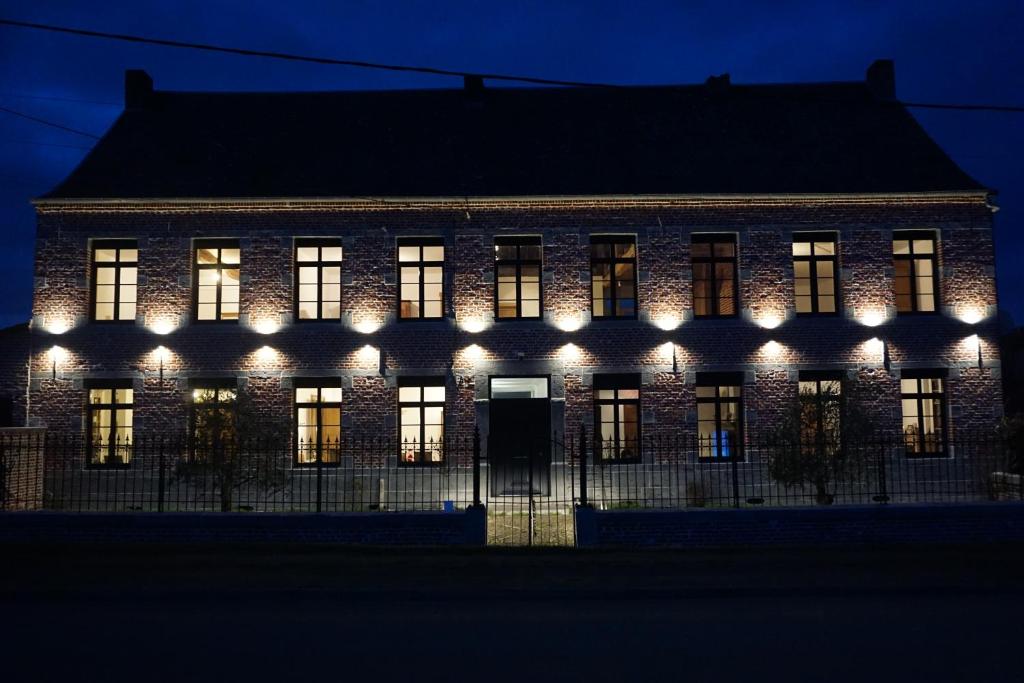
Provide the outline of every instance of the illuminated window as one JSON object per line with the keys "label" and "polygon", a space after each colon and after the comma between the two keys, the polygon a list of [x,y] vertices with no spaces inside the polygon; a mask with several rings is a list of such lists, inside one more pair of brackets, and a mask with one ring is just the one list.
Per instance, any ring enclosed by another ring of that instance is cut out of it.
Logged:
{"label": "illuminated window", "polygon": [[837,282],[836,274],[837,266],[837,244],[834,234],[826,233],[818,234],[794,234],[792,247],[794,271],[795,305],[797,314],[834,314],[838,311]]}
{"label": "illuminated window", "polygon": [[196,321],[237,321],[239,317],[240,273],[240,248],[237,240],[196,240],[195,247],[194,269]]}
{"label": "illuminated window", "polygon": [[903,438],[907,456],[943,456],[946,450],[945,406],[944,379],[939,372],[931,371],[921,372],[903,371],[901,378],[902,422]]}
{"label": "illuminated window", "polygon": [[635,318],[637,314],[637,253],[635,236],[593,236],[591,243],[592,318]]}
{"label": "illuminated window", "polygon": [[594,375],[594,398],[595,422],[597,426],[598,450],[603,460],[613,462],[638,461],[640,457],[640,376],[635,374],[623,375]]}
{"label": "illuminated window", "polygon": [[537,319],[541,317],[541,280],[542,250],[540,237],[497,237],[495,241],[495,314],[497,319]]}
{"label": "illuminated window", "polygon": [[444,421],[445,387],[443,378],[401,377],[399,381],[398,393],[399,409],[400,464],[408,465],[425,464],[440,464],[444,458]]}
{"label": "illuminated window", "polygon": [[823,443],[838,447],[841,434],[842,383],[840,373],[801,372],[799,376],[798,389],[800,404],[800,439],[802,443],[813,444]]}
{"label": "illuminated window", "polygon": [[732,374],[699,373],[697,377],[696,397],[698,426],[699,457],[718,460],[742,459],[742,375]]}
{"label": "illuminated window", "polygon": [[238,395],[235,379],[218,379],[216,380],[197,380],[192,383],[189,408],[189,429],[193,445],[193,455],[199,459],[203,459],[210,448],[219,448],[233,444],[236,437],[236,411]]}
{"label": "illuminated window", "polygon": [[338,463],[340,458],[342,391],[337,377],[319,380],[295,379],[294,386],[296,437],[296,462],[300,465],[314,465],[319,462],[333,465]]}
{"label": "illuminated window", "polygon": [[339,320],[341,316],[342,286],[341,278],[342,268],[342,247],[339,239],[298,239],[295,246],[295,304],[298,320]]}
{"label": "illuminated window", "polygon": [[88,430],[88,465],[96,467],[124,467],[130,464],[132,454],[133,434],[133,392],[131,380],[115,380],[87,384],[88,398],[87,414]]}
{"label": "illuminated window", "polygon": [[399,316],[400,320],[439,319],[444,317],[444,248],[442,239],[403,239],[398,241],[399,293]]}
{"label": "illuminated window", "polygon": [[897,312],[902,313],[937,312],[937,266],[935,233],[927,231],[894,232],[893,247],[894,269],[894,284]]}
{"label": "illuminated window", "polygon": [[134,321],[136,316],[137,294],[137,273],[138,251],[136,242],[132,240],[104,240],[94,242],[92,251],[93,313],[93,321]]}
{"label": "illuminated window", "polygon": [[691,246],[691,259],[693,282],[693,301],[695,317],[729,317],[737,315],[738,309],[737,249],[735,235],[693,235]]}

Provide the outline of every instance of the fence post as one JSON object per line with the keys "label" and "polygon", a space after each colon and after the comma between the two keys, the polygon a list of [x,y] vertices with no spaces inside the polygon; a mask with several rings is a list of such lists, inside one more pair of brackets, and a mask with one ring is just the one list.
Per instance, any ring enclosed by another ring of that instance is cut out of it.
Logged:
{"label": "fence post", "polygon": [[482,504],[480,496],[480,482],[481,450],[479,427],[475,426],[473,436],[472,468],[473,484],[473,507],[480,507]]}
{"label": "fence post", "polygon": [[738,452],[732,452],[730,456],[731,471],[733,495],[733,508],[740,508],[739,495],[738,466]]}
{"label": "fence post", "polygon": [[317,469],[316,482],[316,512],[319,513],[322,511],[322,484],[323,470],[322,443],[318,438],[318,442],[316,446],[316,465]]}
{"label": "fence post", "polygon": [[534,482],[534,448],[532,443],[528,450],[528,524],[528,546],[532,546],[535,530],[534,499],[534,494],[533,490]]}
{"label": "fence post", "polygon": [[587,464],[587,440],[585,423],[580,422],[580,441],[579,445],[580,463],[580,507],[588,507]]}
{"label": "fence post", "polygon": [[165,490],[165,435],[161,435],[160,438],[158,456],[158,512],[164,512]]}
{"label": "fence post", "polygon": [[884,439],[880,441],[879,453],[879,493],[876,499],[877,502],[886,503],[889,499],[887,492],[886,452],[885,442]]}

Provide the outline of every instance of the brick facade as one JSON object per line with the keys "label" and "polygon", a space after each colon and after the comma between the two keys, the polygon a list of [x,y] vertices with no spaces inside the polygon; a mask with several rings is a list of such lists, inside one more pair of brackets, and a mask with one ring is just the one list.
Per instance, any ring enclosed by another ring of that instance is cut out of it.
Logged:
{"label": "brick facade", "polygon": [[[693,435],[695,428],[695,372],[742,371],[745,378],[744,410],[748,433],[763,430],[796,387],[798,370],[839,370],[871,390],[868,410],[881,430],[896,431],[900,425],[899,374],[905,368],[947,368],[950,435],[993,426],[1002,411],[991,212],[984,193],[722,198],[416,201],[92,202],[41,201],[38,208],[30,422],[53,430],[82,432],[87,378],[134,378],[136,431],[185,432],[188,378],[237,377],[268,416],[291,418],[291,378],[303,376],[338,376],[344,389],[343,425],[348,434],[395,434],[398,376],[431,375],[447,377],[446,433],[464,439],[477,424],[487,435],[487,378],[491,375],[551,375],[553,430],[573,433],[580,423],[592,424],[592,375],[603,372],[641,372],[644,435]],[[494,236],[526,234],[543,236],[543,322],[493,322]],[[339,236],[344,244],[343,321],[296,323],[293,318],[293,238]],[[691,233],[734,232],[738,239],[741,316],[724,320],[693,320],[689,248]],[[431,322],[397,322],[395,239],[411,235],[444,237],[446,320]],[[636,235],[638,250],[638,320],[590,321],[589,236],[603,233]],[[239,238],[241,245],[241,321],[194,325],[192,317],[192,240],[201,237]],[[90,323],[90,239],[133,238],[139,245],[139,305],[135,324]],[[838,232],[841,313],[835,317],[807,318],[794,316],[791,234],[806,231]],[[902,229],[936,230],[939,252],[940,313],[933,315],[895,316],[891,232]],[[875,328],[862,323],[874,314],[886,320]],[[580,329],[565,332],[559,325],[572,318]],[[167,349],[162,372],[155,348]]]}

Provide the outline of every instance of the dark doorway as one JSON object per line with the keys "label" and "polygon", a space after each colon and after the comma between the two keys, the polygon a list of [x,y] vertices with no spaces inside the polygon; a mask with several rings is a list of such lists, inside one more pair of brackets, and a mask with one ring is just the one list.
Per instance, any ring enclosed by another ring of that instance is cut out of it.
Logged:
{"label": "dark doorway", "polygon": [[550,404],[546,377],[533,378],[491,378],[488,445],[488,457],[491,473],[491,495],[530,495],[547,495],[550,485],[551,444],[550,425]]}

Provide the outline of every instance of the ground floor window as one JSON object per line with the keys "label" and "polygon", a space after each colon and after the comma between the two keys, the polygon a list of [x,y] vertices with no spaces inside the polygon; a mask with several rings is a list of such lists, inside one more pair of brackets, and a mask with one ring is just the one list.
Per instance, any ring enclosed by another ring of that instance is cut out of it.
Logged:
{"label": "ground floor window", "polygon": [[191,437],[193,456],[199,459],[204,459],[211,449],[223,448],[234,444],[237,435],[236,426],[236,410],[238,395],[236,379],[218,379],[216,380],[197,380],[192,383],[189,408],[189,433]]}
{"label": "ground floor window", "polygon": [[640,459],[640,374],[594,375],[594,395],[595,423],[597,427],[598,451],[602,460],[609,461],[636,461]]}
{"label": "ground floor window", "polygon": [[296,438],[296,461],[298,465],[338,464],[340,455],[342,391],[338,377],[320,380],[310,379],[295,380],[294,387]]}
{"label": "ground floor window", "polygon": [[904,445],[908,456],[940,456],[946,454],[945,393],[945,380],[941,373],[934,371],[914,372],[904,371],[901,378],[902,428]]}
{"label": "ground floor window", "polygon": [[807,446],[826,444],[830,449],[837,448],[841,438],[842,388],[841,375],[837,373],[821,372],[800,372],[798,386],[800,413],[800,441]]}
{"label": "ground floor window", "polygon": [[742,375],[729,373],[700,373],[697,378],[696,394],[698,429],[698,456],[703,459],[727,460],[732,459],[742,459]]}
{"label": "ground floor window", "polygon": [[130,464],[132,454],[133,432],[133,390],[131,380],[118,380],[88,385],[88,465],[96,467],[124,467]]}
{"label": "ground floor window", "polygon": [[444,458],[444,426],[445,392],[444,378],[438,377],[399,377],[398,397],[399,403],[399,434],[400,442],[399,459],[401,464],[411,465],[420,464],[440,464]]}

